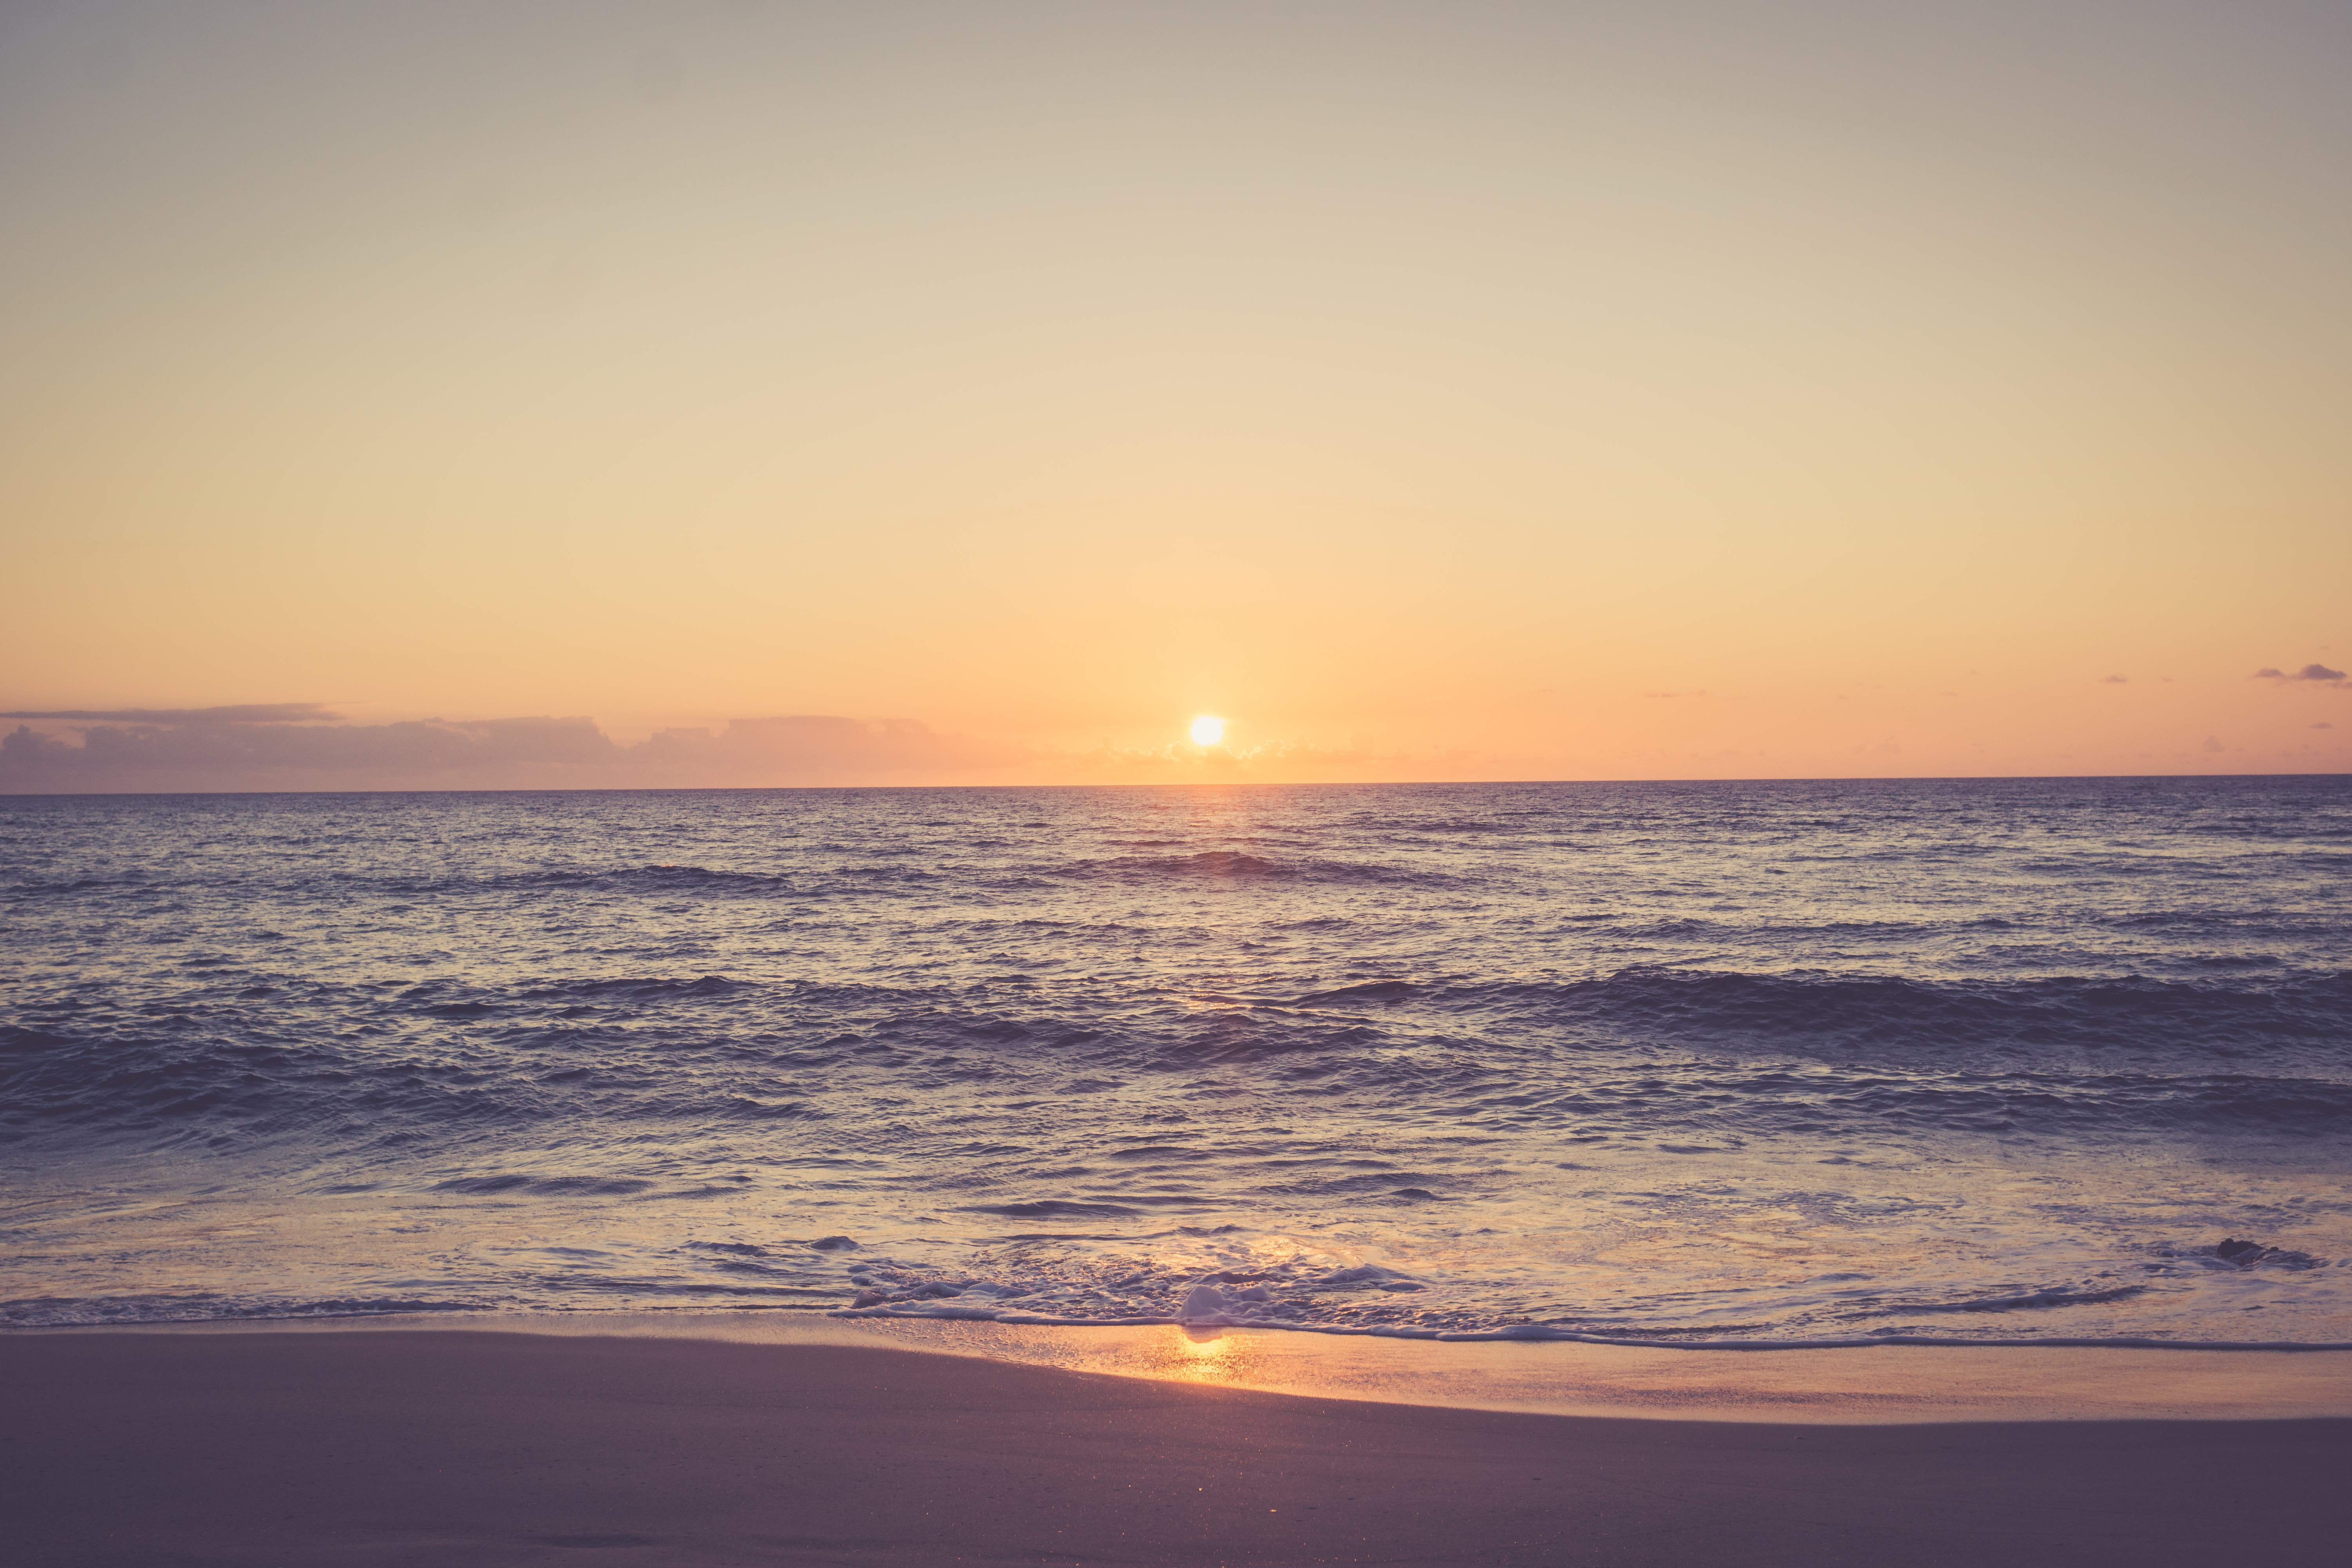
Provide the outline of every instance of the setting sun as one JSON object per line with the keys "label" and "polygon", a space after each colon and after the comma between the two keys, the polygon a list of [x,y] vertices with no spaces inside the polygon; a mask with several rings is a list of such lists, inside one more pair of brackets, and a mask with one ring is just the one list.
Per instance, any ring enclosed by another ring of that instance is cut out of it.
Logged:
{"label": "setting sun", "polygon": [[1226,721],[1218,717],[1202,715],[1195,718],[1190,726],[1190,735],[1193,742],[1205,747],[1217,745],[1223,741]]}

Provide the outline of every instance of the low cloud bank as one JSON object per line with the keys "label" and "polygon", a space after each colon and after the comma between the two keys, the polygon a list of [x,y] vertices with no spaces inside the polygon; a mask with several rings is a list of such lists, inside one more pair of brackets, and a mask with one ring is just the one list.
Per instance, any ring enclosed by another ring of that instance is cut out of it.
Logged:
{"label": "low cloud bank", "polygon": [[0,714],[20,721],[0,738],[0,795],[908,785],[1024,783],[1235,784],[1478,774],[1478,759],[1468,752],[1418,754],[1360,746],[1330,750],[1290,741],[1236,746],[1100,747],[1071,751],[1012,745],[938,732],[917,721],[810,715],[732,720],[721,729],[668,729],[633,744],[616,743],[588,716],[343,724],[319,704],[273,704],[197,710],[67,710]]}
{"label": "low cloud bank", "polygon": [[462,721],[430,720],[375,725],[306,721],[335,717],[315,704],[279,704],[185,710],[67,711],[0,715],[46,723],[21,722],[0,741],[0,794],[159,793],[244,791],[772,786],[945,782],[1021,760],[1004,748],[936,733],[911,721],[867,722],[829,715],[735,720],[720,731],[674,728],[631,745],[616,745],[590,718],[519,718]]}
{"label": "low cloud bank", "polygon": [[318,703],[232,705],[202,709],[160,710],[137,709],[103,710],[84,710],[0,712],[0,720],[83,721],[117,723],[184,725],[190,724],[325,722],[340,721],[342,716]]}

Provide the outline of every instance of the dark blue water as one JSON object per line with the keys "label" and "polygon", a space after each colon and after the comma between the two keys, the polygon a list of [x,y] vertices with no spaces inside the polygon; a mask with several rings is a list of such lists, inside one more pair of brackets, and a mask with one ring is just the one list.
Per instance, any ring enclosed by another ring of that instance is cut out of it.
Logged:
{"label": "dark blue water", "polygon": [[2266,779],[18,798],[0,805],[8,984],[0,1043],[0,1321],[22,1324],[426,1310],[913,1311],[1055,1321],[1203,1317],[1420,1333],[1513,1331],[1654,1338],[2109,1337],[2352,1341],[2351,780]]}

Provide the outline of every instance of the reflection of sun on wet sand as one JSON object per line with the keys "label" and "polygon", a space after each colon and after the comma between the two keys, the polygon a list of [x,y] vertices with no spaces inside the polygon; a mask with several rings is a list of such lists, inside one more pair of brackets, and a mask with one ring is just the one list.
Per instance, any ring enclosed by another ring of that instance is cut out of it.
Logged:
{"label": "reflection of sun on wet sand", "polygon": [[[1283,1346],[1304,1337],[1158,1330],[1096,1335],[1127,1377],[879,1347],[922,1337],[816,1324],[795,1343],[440,1331],[18,1334],[0,1337],[0,1384],[18,1440],[0,1478],[12,1561],[34,1563],[1968,1563],[2007,1561],[2131,1564],[2341,1562],[2352,1420],[1979,1420],[1897,1424],[1619,1418],[1276,1394],[1231,1384],[1312,1367]],[[1577,1380],[1583,1347],[1337,1342],[1334,1384],[1438,1367],[1456,1350],[1511,1356],[1525,1387]],[[1899,1350],[1884,1365],[1894,1384],[1934,1383],[1933,1363]],[[2304,1382],[2345,1385],[2338,1353],[2294,1358]],[[1869,1352],[1691,1361],[1876,1362]],[[2273,1374],[2214,1372],[2252,1391]],[[1806,1414],[1840,1415],[1834,1393]]]}
{"label": "reflection of sun on wet sand", "polygon": [[1553,1415],[1835,1424],[2352,1418],[2352,1351],[2288,1352],[1999,1345],[1741,1352],[1513,1342],[1434,1344],[1402,1339],[1177,1327],[1049,1330],[963,1323],[858,1323],[885,1343],[1081,1372],[1157,1378],[1271,1393]]}
{"label": "reflection of sun on wet sand", "polygon": [[1215,1330],[1181,1329],[1173,1343],[1172,1372],[1184,1381],[1230,1385],[1235,1384],[1234,1372],[1235,1352],[1243,1342],[1240,1336]]}

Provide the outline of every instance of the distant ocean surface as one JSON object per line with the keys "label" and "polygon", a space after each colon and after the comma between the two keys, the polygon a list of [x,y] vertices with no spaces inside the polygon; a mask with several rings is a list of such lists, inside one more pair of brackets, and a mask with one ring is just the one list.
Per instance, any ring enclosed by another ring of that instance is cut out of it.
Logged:
{"label": "distant ocean surface", "polygon": [[0,802],[6,987],[0,1036],[0,1324],[37,1325],[480,1310],[920,1313],[1026,1322],[1255,1322],[1341,1331],[1750,1342],[1900,1337],[2352,1342],[2352,778],[2213,779],[16,798]]}

